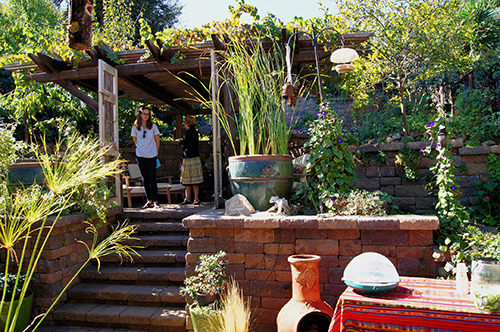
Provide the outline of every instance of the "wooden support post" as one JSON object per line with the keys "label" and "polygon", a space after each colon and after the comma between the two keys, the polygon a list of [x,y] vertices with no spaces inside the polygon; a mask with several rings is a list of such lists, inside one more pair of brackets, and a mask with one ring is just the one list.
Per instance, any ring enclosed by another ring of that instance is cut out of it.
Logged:
{"label": "wooden support post", "polygon": [[212,96],[213,105],[212,106],[213,113],[212,114],[213,140],[213,156],[214,178],[214,206],[216,209],[221,208],[223,202],[221,193],[222,187],[222,158],[221,143],[220,139],[221,135],[220,131],[219,108],[218,92],[219,86],[219,74],[215,59],[215,51],[211,50],[211,66]]}
{"label": "wooden support post", "polygon": [[93,6],[93,0],[71,0],[69,10],[69,24],[68,29],[69,47],[76,50],[89,50],[92,46],[92,38]]}
{"label": "wooden support post", "polygon": [[176,123],[174,135],[174,139],[178,139],[183,137],[183,116],[181,115],[176,115],[175,118],[175,123]]}

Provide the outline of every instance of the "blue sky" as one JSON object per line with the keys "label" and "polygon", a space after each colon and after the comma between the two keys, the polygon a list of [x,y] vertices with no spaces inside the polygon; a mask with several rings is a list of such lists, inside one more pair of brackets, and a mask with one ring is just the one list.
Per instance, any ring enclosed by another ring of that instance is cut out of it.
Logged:
{"label": "blue sky", "polygon": [[[189,28],[198,27],[206,23],[214,21],[222,21],[230,16],[228,8],[229,5],[236,7],[238,3],[234,0],[178,0],[184,7],[178,28]],[[246,0],[245,3],[255,5],[258,9],[258,13],[262,18],[269,12],[274,14],[285,23],[291,21],[294,16],[298,16],[307,19],[317,16],[322,16],[323,12],[320,8],[317,0]],[[329,0],[321,0],[325,6],[329,7],[331,12],[336,12],[336,6],[335,1]],[[250,16],[245,13],[242,17],[242,21],[247,22],[251,22]]]}

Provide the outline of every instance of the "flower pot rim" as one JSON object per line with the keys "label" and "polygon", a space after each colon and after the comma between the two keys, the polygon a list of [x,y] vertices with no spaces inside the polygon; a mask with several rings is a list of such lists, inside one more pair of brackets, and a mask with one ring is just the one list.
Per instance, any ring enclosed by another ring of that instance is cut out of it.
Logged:
{"label": "flower pot rim", "polygon": [[310,254],[296,254],[298,255],[293,255],[288,257],[288,261],[289,263],[300,262],[313,262],[320,261],[322,256]]}
{"label": "flower pot rim", "polygon": [[292,161],[293,157],[289,155],[275,154],[255,154],[253,155],[248,155],[232,156],[228,158],[229,163],[230,162],[245,161],[254,160],[267,160],[271,159],[279,161]]}

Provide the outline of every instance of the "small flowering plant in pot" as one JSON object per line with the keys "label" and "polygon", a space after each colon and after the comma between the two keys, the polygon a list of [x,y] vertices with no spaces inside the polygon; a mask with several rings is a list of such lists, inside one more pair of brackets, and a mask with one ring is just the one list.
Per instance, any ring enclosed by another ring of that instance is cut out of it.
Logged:
{"label": "small flowering plant in pot", "polygon": [[215,301],[220,293],[224,288],[227,279],[226,270],[228,263],[226,259],[227,255],[224,251],[220,251],[211,255],[204,254],[200,256],[200,263],[197,265],[195,270],[197,274],[189,277],[185,279],[184,284],[180,289],[181,294],[188,296],[188,303],[189,299],[196,300],[199,305],[206,305]]}

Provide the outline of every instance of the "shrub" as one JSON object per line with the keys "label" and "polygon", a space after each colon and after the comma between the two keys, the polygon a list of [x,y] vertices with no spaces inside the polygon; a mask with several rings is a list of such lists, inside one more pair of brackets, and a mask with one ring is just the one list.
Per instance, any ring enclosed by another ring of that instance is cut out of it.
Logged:
{"label": "shrub", "polygon": [[392,198],[386,193],[379,191],[371,192],[363,190],[354,190],[347,194],[340,194],[336,195],[336,198],[333,198],[325,204],[329,212],[338,215],[386,215],[386,205],[391,202]]}
{"label": "shrub", "polygon": [[301,188],[297,192],[294,197],[309,206],[313,205],[321,210],[321,206],[326,202],[331,200],[335,194],[346,193],[352,188],[353,182],[358,180],[355,170],[355,165],[353,156],[349,149],[349,145],[345,143],[345,139],[342,132],[342,122],[334,111],[330,108],[328,103],[324,103],[317,114],[318,118],[313,122],[309,131],[310,135],[309,139],[305,144],[305,148],[309,149],[309,166],[307,171],[311,176],[309,181]]}

